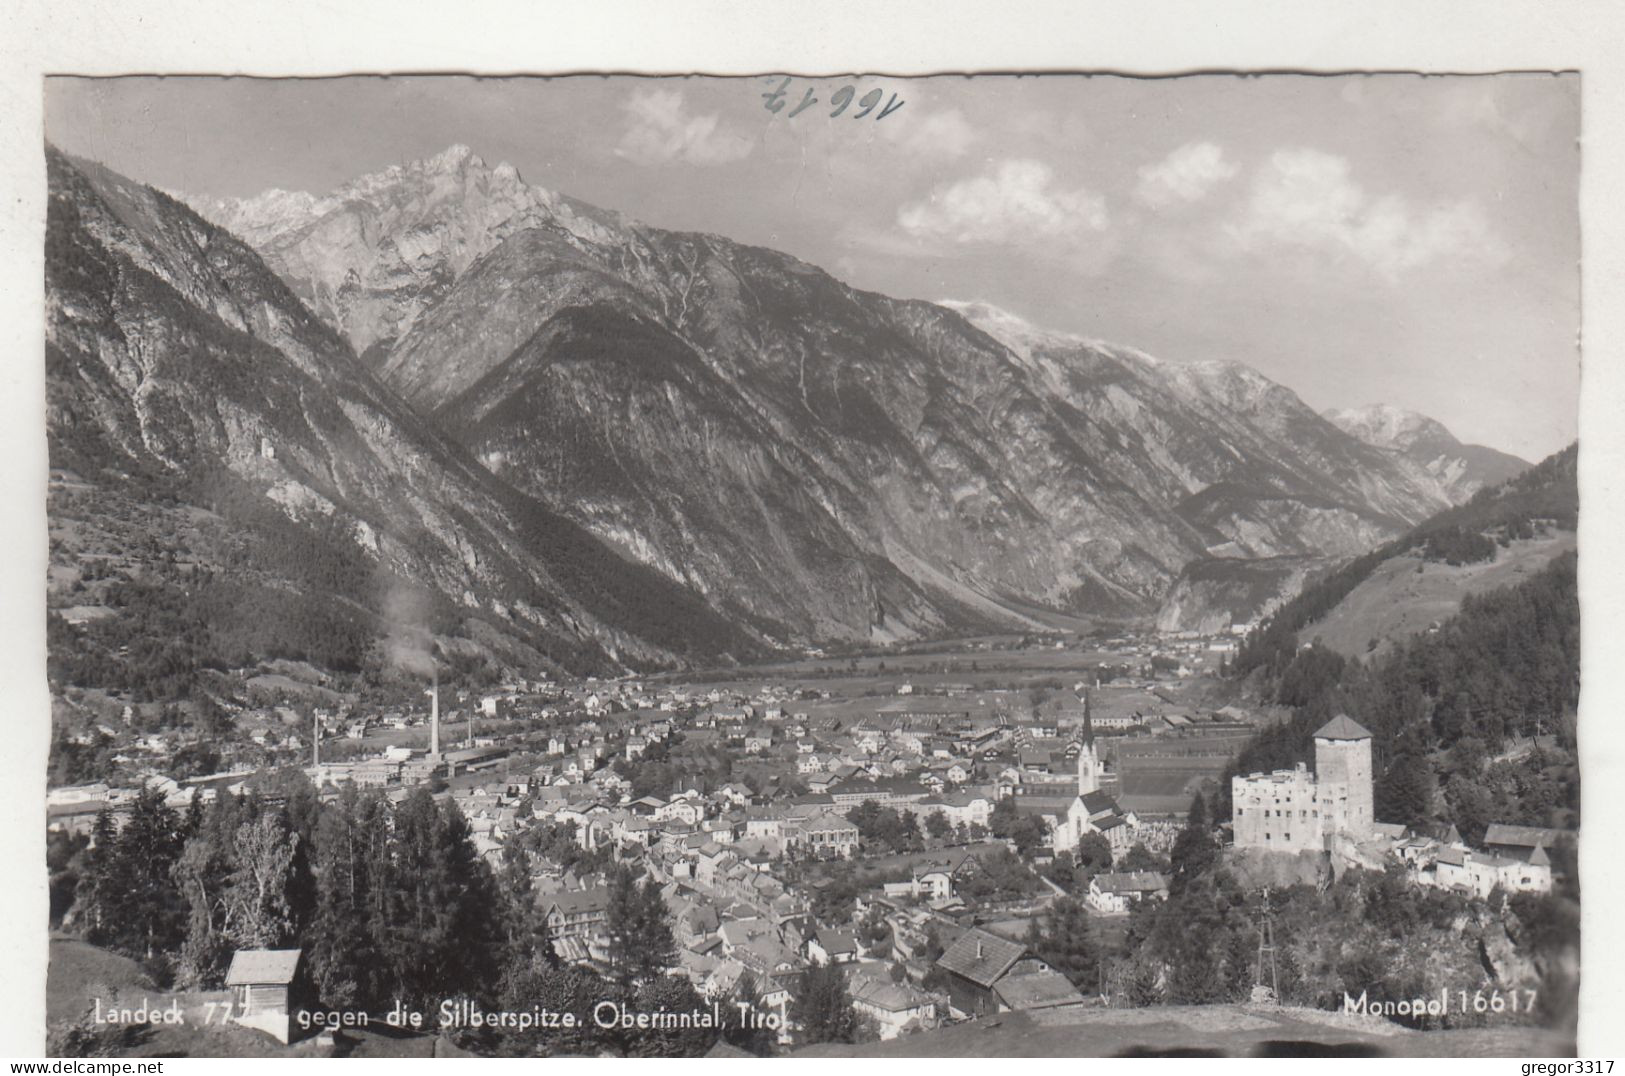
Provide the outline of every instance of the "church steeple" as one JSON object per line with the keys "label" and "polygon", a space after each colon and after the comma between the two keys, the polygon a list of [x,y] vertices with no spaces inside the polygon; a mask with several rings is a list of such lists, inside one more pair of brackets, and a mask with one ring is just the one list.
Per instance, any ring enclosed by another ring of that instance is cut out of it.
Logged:
{"label": "church steeple", "polygon": [[1090,693],[1086,687],[1084,695],[1084,715],[1082,741],[1078,755],[1078,796],[1084,796],[1099,789],[1099,764],[1096,754],[1092,718]]}

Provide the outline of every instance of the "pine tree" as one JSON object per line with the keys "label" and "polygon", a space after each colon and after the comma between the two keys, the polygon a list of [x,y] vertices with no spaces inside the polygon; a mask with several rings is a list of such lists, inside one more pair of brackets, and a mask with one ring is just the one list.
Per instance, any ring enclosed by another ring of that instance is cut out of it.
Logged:
{"label": "pine tree", "polygon": [[161,953],[173,952],[184,934],[184,906],[171,872],[182,846],[179,816],[165,804],[163,794],[151,788],[140,793],[132,805],[130,817],[116,842],[116,856],[121,861],[116,874],[128,887],[126,895],[118,900],[114,934],[125,951],[151,959]]}
{"label": "pine tree", "polygon": [[527,969],[538,960],[551,966],[557,966],[558,962],[544,913],[538,902],[531,878],[529,854],[517,840],[510,839],[502,847],[503,865],[499,883],[503,904],[504,966],[505,974],[511,975]]}
{"label": "pine tree", "polygon": [[358,877],[354,899],[361,921],[361,928],[371,960],[356,968],[356,980],[361,998],[379,1001],[400,997],[398,976],[392,950],[397,879],[396,848],[391,810],[382,793],[373,788],[361,794],[357,801],[353,831]]}
{"label": "pine tree", "polygon": [[114,939],[114,927],[123,913],[122,904],[129,896],[129,884],[122,874],[125,862],[118,854],[118,831],[110,810],[104,806],[97,814],[93,825],[90,844],[86,852],[84,874],[76,892],[76,915],[83,924],[86,937],[95,944],[111,944]]}
{"label": "pine tree", "polygon": [[1257,977],[1258,937],[1253,931],[1244,928],[1231,930],[1226,943],[1223,971],[1226,995],[1233,1001],[1249,1001]]}
{"label": "pine tree", "polygon": [[1176,896],[1194,880],[1206,871],[1217,858],[1217,849],[1209,829],[1206,804],[1199,791],[1193,797],[1185,825],[1177,837],[1170,853],[1172,872],[1169,888],[1170,896]]}
{"label": "pine tree", "polygon": [[296,776],[292,778],[288,799],[282,813],[286,830],[294,837],[287,894],[293,934],[303,936],[315,916],[316,890],[314,872],[314,835],[322,813],[321,804],[314,787],[301,771],[295,771]]}
{"label": "pine tree", "polygon": [[1058,898],[1052,905],[1048,921],[1043,931],[1038,931],[1036,919],[1030,923],[1027,943],[1037,956],[1086,993],[1093,993],[1099,990],[1100,954],[1094,940],[1089,916],[1082,904],[1072,898]]}
{"label": "pine tree", "polygon": [[353,786],[347,786],[335,803],[321,814],[315,829],[313,854],[316,886],[315,908],[305,947],[311,975],[321,1001],[333,1007],[369,1007],[379,1000],[371,988],[376,978],[367,972],[376,962],[367,920],[368,897],[374,886],[384,881],[370,877],[364,850],[364,836],[358,815],[359,797]]}
{"label": "pine tree", "polygon": [[622,866],[612,873],[606,921],[610,975],[618,983],[626,987],[662,974],[676,961],[676,948],[669,921],[669,915],[654,879],[640,883],[632,869]]}
{"label": "pine tree", "polygon": [[1407,825],[1422,825],[1431,820],[1436,788],[1433,772],[1420,736],[1413,725],[1396,742],[1391,760],[1376,788],[1376,810],[1379,818]]}
{"label": "pine tree", "polygon": [[387,884],[389,911],[384,930],[383,956],[397,995],[410,1003],[430,1004],[437,995],[448,996],[452,966],[460,962],[457,952],[458,887],[447,852],[449,843],[443,816],[426,788],[418,787],[395,808],[392,865]]}
{"label": "pine tree", "polygon": [[442,804],[442,852],[451,878],[455,911],[452,921],[454,945],[447,969],[449,980],[457,989],[476,996],[490,997],[500,985],[491,970],[500,968],[503,954],[503,904],[494,871],[476,852],[471,828],[455,803],[449,799]]}
{"label": "pine tree", "polygon": [[837,965],[815,965],[803,973],[792,1004],[790,1014],[798,1047],[827,1042],[854,1043],[858,1030],[858,1021],[842,970]]}
{"label": "pine tree", "polygon": [[184,839],[190,839],[198,835],[202,828],[205,815],[203,799],[200,789],[194,789],[193,794],[189,800],[182,825],[182,834]]}

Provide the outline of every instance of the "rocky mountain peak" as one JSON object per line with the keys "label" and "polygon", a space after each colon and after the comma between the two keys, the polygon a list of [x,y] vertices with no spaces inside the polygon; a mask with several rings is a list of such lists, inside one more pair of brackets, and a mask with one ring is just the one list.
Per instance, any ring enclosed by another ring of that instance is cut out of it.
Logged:
{"label": "rocky mountain peak", "polygon": [[1322,416],[1350,435],[1374,448],[1405,458],[1425,471],[1433,480],[1438,481],[1453,501],[1461,501],[1483,486],[1506,480],[1530,466],[1526,461],[1488,447],[1463,443],[1439,421],[1411,410],[1381,403],[1360,408],[1328,409]]}
{"label": "rocky mountain peak", "polygon": [[455,143],[439,153],[418,163],[437,170],[459,170],[466,167],[483,168],[485,163],[467,144]]}
{"label": "rocky mountain peak", "polygon": [[556,229],[573,242],[610,242],[622,234],[619,222],[609,214],[596,213],[549,190],[526,183],[515,166],[504,161],[493,168],[468,146],[458,143],[428,157],[360,176],[326,195],[272,190],[250,199],[184,198],[201,214],[246,239],[313,310],[348,339],[358,355],[382,348],[397,338],[477,260],[511,235],[527,229]]}
{"label": "rocky mountain peak", "polygon": [[1423,440],[1460,444],[1440,422],[1414,411],[1380,403],[1361,408],[1327,409],[1322,415],[1349,434],[1369,444],[1379,447],[1407,450]]}

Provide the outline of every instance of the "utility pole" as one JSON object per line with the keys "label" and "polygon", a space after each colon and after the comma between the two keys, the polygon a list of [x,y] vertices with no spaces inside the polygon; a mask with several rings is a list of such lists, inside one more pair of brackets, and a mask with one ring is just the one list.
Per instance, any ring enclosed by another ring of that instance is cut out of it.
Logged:
{"label": "utility pole", "polygon": [[1280,1002],[1276,948],[1273,930],[1273,914],[1271,906],[1269,887],[1263,889],[1263,904],[1260,915],[1259,930],[1259,945],[1255,977],[1255,983],[1262,985],[1265,962],[1268,961],[1272,999],[1278,1004]]}

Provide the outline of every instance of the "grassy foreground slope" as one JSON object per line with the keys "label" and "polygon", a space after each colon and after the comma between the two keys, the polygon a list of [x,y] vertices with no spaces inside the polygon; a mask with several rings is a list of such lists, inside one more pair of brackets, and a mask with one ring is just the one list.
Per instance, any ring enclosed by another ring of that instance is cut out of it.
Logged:
{"label": "grassy foreground slope", "polygon": [[798,1057],[1056,1057],[1203,1056],[1262,1057],[1307,1056],[1402,1057],[1447,1056],[1573,1056],[1576,1044],[1561,1034],[1525,1027],[1426,1032],[1411,1031],[1382,1019],[1305,1009],[1227,1005],[1171,1006],[1131,1009],[1091,1009],[1043,1014],[1008,1013],[882,1042],[854,1045],[819,1045],[796,1053]]}

